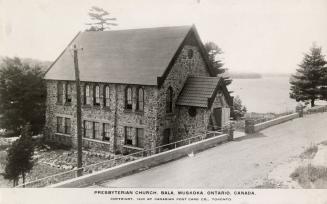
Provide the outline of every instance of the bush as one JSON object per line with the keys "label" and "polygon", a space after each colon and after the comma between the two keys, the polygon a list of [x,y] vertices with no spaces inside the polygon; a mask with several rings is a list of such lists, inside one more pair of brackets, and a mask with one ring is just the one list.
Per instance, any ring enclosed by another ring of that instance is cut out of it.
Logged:
{"label": "bush", "polygon": [[235,120],[239,120],[240,118],[244,117],[244,116],[247,111],[246,107],[243,104],[242,106],[242,102],[239,96],[236,96],[233,100],[233,116]]}
{"label": "bush", "polygon": [[314,166],[310,164],[306,165],[308,166],[302,166],[297,168],[290,176],[293,180],[297,181],[302,187],[307,188],[311,188],[311,184],[316,184],[314,183],[320,180],[327,180],[327,169],[326,167],[318,166]]}

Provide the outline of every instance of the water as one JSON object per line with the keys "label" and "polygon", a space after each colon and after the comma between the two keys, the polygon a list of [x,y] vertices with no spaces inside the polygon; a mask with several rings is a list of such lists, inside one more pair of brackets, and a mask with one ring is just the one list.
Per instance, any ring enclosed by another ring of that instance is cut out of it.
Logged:
{"label": "water", "polygon": [[233,79],[232,84],[228,86],[229,91],[233,91],[232,96],[239,95],[241,99],[243,104],[247,107],[248,112],[268,113],[269,112],[278,113],[291,111],[295,110],[297,103],[295,100],[289,98],[289,89],[290,91],[289,77],[285,76],[278,77],[265,77],[257,79]]}

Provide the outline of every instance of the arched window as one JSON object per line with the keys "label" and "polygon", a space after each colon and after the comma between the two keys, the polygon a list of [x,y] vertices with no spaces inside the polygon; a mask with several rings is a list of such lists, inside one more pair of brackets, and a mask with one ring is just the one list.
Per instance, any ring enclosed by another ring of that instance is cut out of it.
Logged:
{"label": "arched window", "polygon": [[106,85],[105,87],[104,85],[103,95],[104,105],[105,107],[109,107],[110,105],[110,90],[108,85]]}
{"label": "arched window", "polygon": [[65,85],[65,97],[66,103],[71,103],[72,101],[72,93],[71,84],[68,82],[66,82]]}
{"label": "arched window", "polygon": [[91,92],[90,85],[86,84],[84,90],[84,104],[87,105],[91,105],[91,95],[90,90]]}
{"label": "arched window", "polygon": [[93,97],[93,102],[95,106],[99,106],[100,104],[100,89],[99,85],[95,85],[97,86],[94,86]]}
{"label": "arched window", "polygon": [[143,88],[139,87],[141,88],[138,88],[137,99],[137,105],[136,109],[139,111],[143,111],[144,109],[144,92]]}
{"label": "arched window", "polygon": [[125,108],[128,109],[132,109],[132,91],[131,87],[126,87],[125,94]]}
{"label": "arched window", "polygon": [[173,109],[173,90],[170,86],[167,90],[166,95],[166,112],[168,113],[172,113]]}
{"label": "arched window", "polygon": [[65,85],[61,82],[58,82],[57,85],[57,103],[62,104],[63,102],[63,85]]}

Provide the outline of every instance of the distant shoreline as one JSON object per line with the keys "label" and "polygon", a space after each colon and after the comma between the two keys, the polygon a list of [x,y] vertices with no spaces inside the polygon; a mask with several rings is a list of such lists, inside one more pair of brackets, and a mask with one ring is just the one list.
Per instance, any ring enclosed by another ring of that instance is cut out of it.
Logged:
{"label": "distant shoreline", "polygon": [[233,79],[259,79],[267,77],[290,77],[291,75],[292,74],[284,73],[228,73],[229,76]]}

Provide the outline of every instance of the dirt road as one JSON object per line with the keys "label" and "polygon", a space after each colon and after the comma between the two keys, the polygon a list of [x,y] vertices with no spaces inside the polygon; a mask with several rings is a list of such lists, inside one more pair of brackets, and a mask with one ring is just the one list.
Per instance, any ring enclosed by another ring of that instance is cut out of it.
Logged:
{"label": "dirt road", "polygon": [[298,156],[309,146],[327,140],[327,113],[321,113],[310,115],[287,122],[267,129],[255,135],[244,137],[232,142],[226,143],[216,147],[197,154],[193,157],[186,157],[179,160],[158,166],[142,172],[115,180],[107,181],[97,184],[100,187],[155,187],[182,188],[252,188],[262,184],[267,177],[270,171],[279,165],[289,162],[294,158]]}

